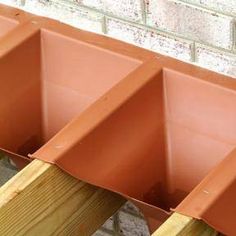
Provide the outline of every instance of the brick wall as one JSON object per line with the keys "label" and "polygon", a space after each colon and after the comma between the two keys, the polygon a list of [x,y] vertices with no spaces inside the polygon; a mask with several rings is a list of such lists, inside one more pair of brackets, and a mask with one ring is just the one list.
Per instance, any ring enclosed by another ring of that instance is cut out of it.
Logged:
{"label": "brick wall", "polygon": [[166,54],[219,72],[228,74],[236,77],[236,36],[235,32],[236,0],[130,0],[30,0],[0,0],[0,2],[14,5],[37,14],[44,15],[54,18],[77,27],[108,35],[160,53]]}

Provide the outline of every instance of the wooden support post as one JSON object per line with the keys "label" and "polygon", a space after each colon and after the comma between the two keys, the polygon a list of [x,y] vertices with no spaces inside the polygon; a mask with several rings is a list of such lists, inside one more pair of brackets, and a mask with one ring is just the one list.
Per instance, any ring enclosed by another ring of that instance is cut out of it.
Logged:
{"label": "wooden support post", "polygon": [[166,220],[159,229],[152,234],[152,236],[202,236],[215,236],[219,234],[213,229],[205,223],[202,221],[176,213],[174,213],[174,214],[170,216],[168,220]]}
{"label": "wooden support post", "polygon": [[116,194],[110,192],[90,185],[74,178],[68,175],[55,166],[43,162],[35,159],[34,161],[17,174],[4,185],[0,189],[0,235],[3,236],[28,236],[68,235],[90,235],[94,232],[114,213],[125,203],[125,199]]}

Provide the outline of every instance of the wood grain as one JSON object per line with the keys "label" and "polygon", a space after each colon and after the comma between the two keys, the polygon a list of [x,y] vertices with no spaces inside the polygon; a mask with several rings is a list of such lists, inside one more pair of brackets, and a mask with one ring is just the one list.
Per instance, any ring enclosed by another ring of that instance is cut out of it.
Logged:
{"label": "wood grain", "polygon": [[213,229],[205,223],[202,221],[176,213],[175,213],[170,216],[167,221],[163,223],[161,227],[152,234],[152,236],[215,236],[219,234]]}
{"label": "wood grain", "polygon": [[79,181],[65,173],[57,167],[38,160],[35,160],[0,188],[0,236],[15,236],[28,235],[33,236],[64,235],[90,235],[94,232],[113,214],[125,203],[125,199],[116,194],[110,192],[90,185],[81,181]]}

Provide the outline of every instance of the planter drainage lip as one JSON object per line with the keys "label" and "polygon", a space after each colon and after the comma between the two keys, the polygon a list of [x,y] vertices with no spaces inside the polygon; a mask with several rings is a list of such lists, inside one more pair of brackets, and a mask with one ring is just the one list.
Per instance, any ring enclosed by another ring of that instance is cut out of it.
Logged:
{"label": "planter drainage lip", "polygon": [[[129,199],[139,207],[150,222],[152,231],[161,224],[174,211],[205,221],[219,231],[227,235],[236,235],[235,220],[236,205],[234,199],[236,195],[236,128],[235,124],[236,116],[236,80],[204,69],[121,42],[117,40],[76,29],[46,18],[35,16],[16,9],[0,5],[0,15],[19,22],[18,26],[4,37],[4,44],[9,37],[11,43],[14,39],[14,33],[24,28],[27,33],[26,40],[20,39],[19,45],[39,43],[46,32],[51,37],[47,42],[50,50],[55,34],[59,41],[70,40],[71,49],[76,44],[80,50],[90,51],[86,48],[77,45],[85,44],[103,52],[119,57],[118,62],[125,67],[127,59],[132,64],[121,73],[121,79],[104,88],[105,92],[98,94],[90,104],[57,132],[52,135],[41,146],[30,153],[28,158],[0,146],[0,150],[13,159],[18,167],[22,168],[29,163],[31,159],[39,159],[54,164],[76,178],[120,194]],[[0,60],[20,50],[14,41],[13,49],[0,56]],[[31,56],[41,52],[38,46],[28,50],[28,55]],[[31,23],[37,26],[33,29],[27,30]],[[33,56],[35,65],[40,61]],[[91,87],[85,86],[86,92]],[[112,77],[111,71],[107,78]],[[50,54],[44,54],[44,59]],[[39,68],[36,72],[40,75]],[[105,59],[109,62],[109,56]]]}

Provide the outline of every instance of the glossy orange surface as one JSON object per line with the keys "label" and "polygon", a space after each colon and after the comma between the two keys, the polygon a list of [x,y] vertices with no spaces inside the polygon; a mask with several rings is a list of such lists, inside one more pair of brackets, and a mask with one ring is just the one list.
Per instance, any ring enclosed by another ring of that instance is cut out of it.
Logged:
{"label": "glossy orange surface", "polygon": [[[171,214],[171,209],[204,220],[220,231],[228,235],[235,235],[236,231],[233,225],[235,214],[234,199],[236,195],[235,178],[235,152],[231,153],[236,147],[236,80],[176,60],[147,51],[107,37],[79,30],[48,19],[27,14],[21,11],[1,6],[0,12],[4,17],[0,24],[6,24],[0,34],[0,71],[1,75],[0,86],[1,90],[0,97],[0,144],[1,150],[11,156],[18,166],[22,167],[29,161],[29,157],[43,160],[56,165],[77,178],[123,195],[140,207],[150,223],[152,231]],[[224,207],[227,201],[231,207]]]}

